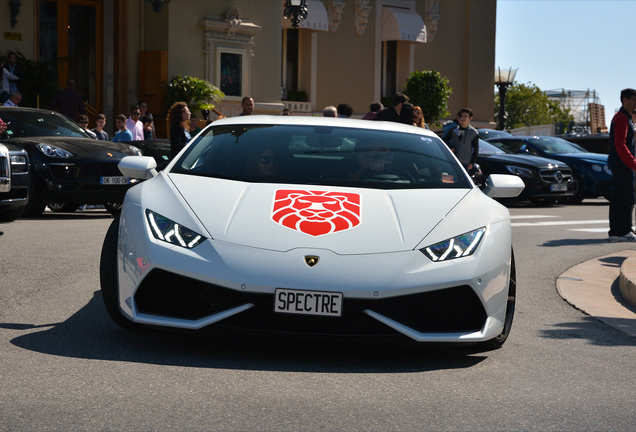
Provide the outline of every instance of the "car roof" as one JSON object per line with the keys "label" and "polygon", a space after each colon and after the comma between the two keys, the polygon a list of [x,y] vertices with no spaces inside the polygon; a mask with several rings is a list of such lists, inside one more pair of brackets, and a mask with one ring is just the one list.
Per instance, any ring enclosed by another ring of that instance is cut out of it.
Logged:
{"label": "car roof", "polygon": [[548,136],[523,135],[513,135],[515,136],[501,137],[496,137],[491,139],[494,140],[513,140],[518,139],[516,140],[536,139],[548,138],[553,139],[560,139],[564,141],[568,141],[560,137]]}
{"label": "car roof", "polygon": [[242,116],[232,117],[214,121],[210,126],[231,125],[235,124],[246,125],[288,125],[311,126],[326,126],[363,129],[369,130],[388,131],[410,133],[430,136],[439,138],[437,134],[427,129],[405,124],[394,122],[343,118],[305,116],[279,116],[257,115],[251,115],[249,116]]}
{"label": "car roof", "polygon": [[42,109],[26,107],[16,107],[0,106],[0,111],[2,111],[6,110],[11,112],[18,111],[44,112],[55,114],[59,115],[61,114],[57,112],[49,109]]}

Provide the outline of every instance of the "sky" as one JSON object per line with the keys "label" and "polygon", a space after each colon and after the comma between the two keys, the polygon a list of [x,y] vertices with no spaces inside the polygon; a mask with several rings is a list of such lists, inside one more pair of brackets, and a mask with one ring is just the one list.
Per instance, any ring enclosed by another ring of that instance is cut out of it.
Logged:
{"label": "sky", "polygon": [[503,68],[518,68],[515,82],[524,84],[531,83],[545,91],[557,89],[576,90],[596,90],[600,103],[605,106],[606,127],[616,111],[620,108],[620,91],[625,88],[636,88],[636,0],[497,0],[497,16],[495,66]]}

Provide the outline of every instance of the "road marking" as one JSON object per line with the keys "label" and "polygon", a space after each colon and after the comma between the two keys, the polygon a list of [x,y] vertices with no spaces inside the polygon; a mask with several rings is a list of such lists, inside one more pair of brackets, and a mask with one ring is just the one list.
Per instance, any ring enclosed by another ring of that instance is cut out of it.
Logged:
{"label": "road marking", "polygon": [[530,219],[549,218],[558,218],[561,216],[547,215],[511,215],[511,219]]}
{"label": "road marking", "polygon": [[586,220],[564,221],[555,221],[533,222],[517,222],[511,223],[511,226],[516,227],[541,226],[547,226],[570,225],[597,224],[609,224],[609,220],[605,219],[606,220]]}
{"label": "road marking", "polygon": [[586,232],[595,233],[607,233],[609,229],[609,225],[604,227],[598,228],[589,228],[573,229],[568,230],[570,231]]}

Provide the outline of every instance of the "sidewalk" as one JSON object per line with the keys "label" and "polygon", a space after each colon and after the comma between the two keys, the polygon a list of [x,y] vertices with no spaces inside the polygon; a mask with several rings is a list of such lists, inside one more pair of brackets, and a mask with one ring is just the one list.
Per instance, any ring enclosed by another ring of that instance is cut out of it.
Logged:
{"label": "sidewalk", "polygon": [[587,314],[629,335],[636,337],[636,287],[636,250],[625,250],[581,263],[567,270],[557,278],[557,291],[566,301]]}

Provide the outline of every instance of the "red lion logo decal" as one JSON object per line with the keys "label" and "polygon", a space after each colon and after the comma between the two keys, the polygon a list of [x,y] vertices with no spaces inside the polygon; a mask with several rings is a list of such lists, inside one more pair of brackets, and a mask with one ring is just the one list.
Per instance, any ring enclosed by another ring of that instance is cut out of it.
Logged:
{"label": "red lion logo decal", "polygon": [[315,237],[349,229],[357,226],[360,222],[360,195],[355,193],[293,190],[276,190],[272,214],[272,219],[279,224]]}

